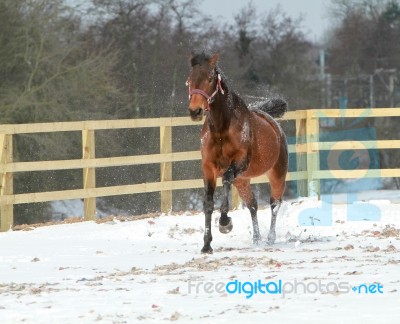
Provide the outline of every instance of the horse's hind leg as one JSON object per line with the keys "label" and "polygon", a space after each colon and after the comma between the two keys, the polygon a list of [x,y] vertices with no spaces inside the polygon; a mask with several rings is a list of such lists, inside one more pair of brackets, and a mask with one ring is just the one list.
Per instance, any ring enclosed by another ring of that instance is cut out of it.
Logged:
{"label": "horse's hind leg", "polygon": [[287,151],[284,146],[280,156],[280,157],[274,167],[267,172],[268,177],[270,181],[271,195],[270,201],[271,213],[271,223],[270,230],[268,236],[268,244],[274,244],[276,237],[276,233],[275,229],[277,216],[282,202],[282,197],[285,190],[285,182],[287,171],[288,166],[287,159]]}
{"label": "horse's hind leg", "polygon": [[235,179],[234,184],[238,191],[240,196],[250,211],[253,227],[253,243],[258,245],[261,241],[261,236],[259,230],[257,215],[258,204],[254,194],[251,190],[250,183],[250,179]]}
{"label": "horse's hind leg", "polygon": [[275,241],[276,237],[276,233],[275,229],[276,227],[276,223],[277,215],[279,211],[281,205],[282,199],[276,199],[272,197],[270,198],[271,216],[271,223],[270,230],[268,236],[268,242],[269,244],[273,244]]}
{"label": "horse's hind leg", "polygon": [[219,220],[219,228],[220,232],[226,234],[230,232],[232,230],[233,226],[231,218],[227,216],[227,214],[229,210],[229,195],[231,188],[232,183],[234,179],[234,169],[231,165],[228,169],[224,174],[222,179],[223,185],[223,200],[221,206],[221,216]]}

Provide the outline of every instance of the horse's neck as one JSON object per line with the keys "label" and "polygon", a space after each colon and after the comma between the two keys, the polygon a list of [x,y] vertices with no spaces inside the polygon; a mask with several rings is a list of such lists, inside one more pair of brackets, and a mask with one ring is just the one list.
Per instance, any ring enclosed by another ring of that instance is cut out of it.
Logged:
{"label": "horse's neck", "polygon": [[228,130],[231,124],[233,119],[237,119],[238,117],[242,118],[250,113],[246,105],[242,99],[234,92],[227,88],[225,88],[225,95],[218,95],[215,101],[212,105],[210,110],[209,121],[209,126],[211,131],[221,134]]}
{"label": "horse's neck", "polygon": [[211,130],[218,133],[222,133],[228,129],[230,124],[233,117],[233,107],[229,107],[232,103],[229,102],[228,96],[230,95],[229,93],[223,97],[221,96],[217,98],[215,102],[212,106],[210,110],[210,119],[209,121]]}

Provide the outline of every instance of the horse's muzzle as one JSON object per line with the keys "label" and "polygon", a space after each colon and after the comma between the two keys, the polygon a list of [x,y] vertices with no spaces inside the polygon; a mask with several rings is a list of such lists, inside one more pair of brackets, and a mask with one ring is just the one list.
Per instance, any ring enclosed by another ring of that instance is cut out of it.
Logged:
{"label": "horse's muzzle", "polygon": [[189,108],[190,114],[191,119],[194,121],[201,121],[203,117],[204,110],[202,108],[192,109]]}

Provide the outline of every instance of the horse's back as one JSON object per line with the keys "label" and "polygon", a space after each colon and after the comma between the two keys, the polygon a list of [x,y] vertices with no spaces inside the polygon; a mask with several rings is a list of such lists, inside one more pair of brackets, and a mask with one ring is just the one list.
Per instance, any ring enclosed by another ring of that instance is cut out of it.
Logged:
{"label": "horse's back", "polygon": [[251,112],[258,118],[267,122],[267,124],[271,126],[278,137],[281,137],[283,134],[283,132],[279,124],[278,123],[272,116],[265,112],[258,109],[251,110]]}

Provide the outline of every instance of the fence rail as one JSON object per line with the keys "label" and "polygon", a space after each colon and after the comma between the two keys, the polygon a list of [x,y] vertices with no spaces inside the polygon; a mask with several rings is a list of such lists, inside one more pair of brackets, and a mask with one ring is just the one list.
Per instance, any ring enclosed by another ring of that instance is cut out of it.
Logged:
{"label": "fence rail", "polygon": [[[95,219],[97,197],[153,192],[161,192],[161,211],[169,211],[172,207],[172,190],[203,188],[203,183],[201,179],[173,181],[172,176],[172,162],[197,160],[201,159],[199,151],[172,152],[172,127],[199,125],[201,122],[192,122],[187,116],[178,118],[163,118],[66,122],[0,125],[0,219],[1,223],[0,231],[7,231],[13,224],[13,205],[19,204],[71,199],[84,199],[84,216],[86,220]],[[377,108],[375,109],[353,109],[341,110],[331,109],[289,111],[283,119],[296,121],[296,144],[289,145],[289,153],[296,153],[297,170],[288,174],[287,181],[300,180],[297,185],[299,194],[303,196],[319,195],[319,179],[325,179],[383,177],[400,177],[400,169],[338,170],[320,170],[319,152],[324,150],[369,149],[400,149],[400,140],[355,141],[319,142],[320,118],[360,118],[400,116],[400,108]],[[28,162],[13,162],[13,135],[29,133],[65,132],[66,131],[82,132],[82,159]],[[95,158],[95,130],[105,130],[131,128],[147,128],[156,127],[160,129],[160,154],[101,158]],[[83,169],[83,184],[82,189],[17,194],[13,194],[13,173],[64,169]],[[160,182],[156,182],[106,187],[96,187],[96,168],[146,164],[160,164]],[[252,183],[264,183],[268,181],[266,175],[253,179]],[[237,193],[234,192],[233,205],[238,203]],[[220,179],[216,185],[221,186]]]}

